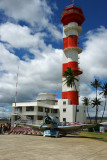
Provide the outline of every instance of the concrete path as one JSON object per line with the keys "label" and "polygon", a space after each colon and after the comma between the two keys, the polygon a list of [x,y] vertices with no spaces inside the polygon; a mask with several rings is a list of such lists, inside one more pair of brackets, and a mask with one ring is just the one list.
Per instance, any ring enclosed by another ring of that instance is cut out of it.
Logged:
{"label": "concrete path", "polygon": [[92,140],[87,138],[76,138],[71,136],[67,137],[57,138],[53,138],[40,136],[30,135],[0,135],[0,160],[107,160],[107,143],[105,142],[101,142],[96,140]]}

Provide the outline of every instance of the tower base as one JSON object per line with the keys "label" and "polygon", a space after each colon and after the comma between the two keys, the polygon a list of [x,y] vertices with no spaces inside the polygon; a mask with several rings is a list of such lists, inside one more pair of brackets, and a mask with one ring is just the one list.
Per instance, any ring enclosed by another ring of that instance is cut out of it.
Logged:
{"label": "tower base", "polygon": [[76,122],[81,123],[86,123],[86,110],[84,106],[81,106],[77,105],[77,114],[76,111],[76,105],[72,105],[70,104],[70,100],[68,99],[59,99],[58,102],[58,104],[60,112],[60,122],[65,122],[63,121],[70,122],[74,122],[72,123]]}

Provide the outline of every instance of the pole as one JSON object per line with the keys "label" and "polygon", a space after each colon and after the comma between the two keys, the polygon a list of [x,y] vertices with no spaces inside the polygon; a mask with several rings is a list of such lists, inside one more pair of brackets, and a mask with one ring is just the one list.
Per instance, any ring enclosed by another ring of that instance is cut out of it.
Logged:
{"label": "pole", "polygon": [[15,100],[15,107],[16,105],[17,93],[18,81],[19,68],[19,65],[18,67],[17,76],[16,87]]}

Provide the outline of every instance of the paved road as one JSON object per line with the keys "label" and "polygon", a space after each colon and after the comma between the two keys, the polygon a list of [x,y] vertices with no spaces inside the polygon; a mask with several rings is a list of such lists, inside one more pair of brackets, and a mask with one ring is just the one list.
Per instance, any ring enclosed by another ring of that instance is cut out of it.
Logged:
{"label": "paved road", "polygon": [[107,143],[105,142],[101,142],[96,140],[92,140],[87,138],[76,138],[71,136],[67,137],[57,138],[53,138],[40,136],[30,135],[0,135],[0,160],[107,160]]}

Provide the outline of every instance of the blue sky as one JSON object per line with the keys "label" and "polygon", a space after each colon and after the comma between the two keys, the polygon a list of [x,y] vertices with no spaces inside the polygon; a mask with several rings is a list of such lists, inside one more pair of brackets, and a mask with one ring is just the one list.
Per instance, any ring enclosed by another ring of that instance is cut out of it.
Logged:
{"label": "blue sky", "polygon": [[[61,85],[62,63],[62,23],[60,22],[61,14],[64,8],[72,3],[72,0],[29,0],[0,0],[0,66],[0,116],[8,116],[11,114],[11,110],[7,107],[13,103],[15,98],[16,86],[18,67],[19,66],[18,88],[17,89],[18,94],[17,97],[17,102],[30,101],[34,101],[40,92],[56,92],[58,87],[59,98],[61,95]],[[97,77],[101,80],[106,82],[107,78],[107,22],[106,18],[107,12],[106,5],[107,7],[107,2],[104,0],[75,0],[75,4],[80,6],[83,9],[84,15],[86,19],[82,26],[83,30],[81,35],[79,37],[80,46],[82,47],[83,51],[80,57],[80,67],[83,71],[83,75],[80,76],[80,105],[81,103],[81,99],[85,96],[89,97],[93,99],[95,96],[95,91],[89,86],[90,82],[94,80],[95,77]],[[91,110],[89,114],[94,115],[94,110]],[[99,116],[102,114],[102,108],[100,108]],[[106,115],[107,117],[107,110]]]}

